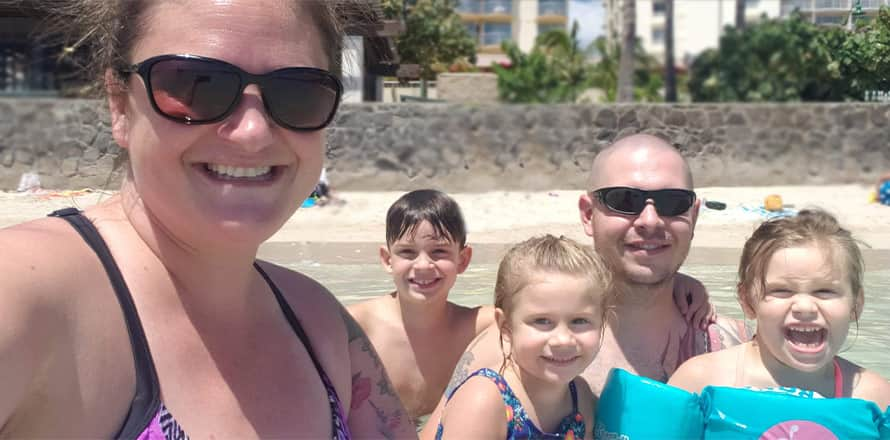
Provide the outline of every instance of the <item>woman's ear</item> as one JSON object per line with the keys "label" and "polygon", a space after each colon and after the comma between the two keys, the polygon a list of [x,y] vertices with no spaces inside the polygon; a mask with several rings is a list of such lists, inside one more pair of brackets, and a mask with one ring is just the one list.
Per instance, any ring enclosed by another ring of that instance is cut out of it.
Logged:
{"label": "woman's ear", "polygon": [[127,103],[128,95],[124,85],[121,79],[111,68],[105,71],[105,86],[109,107],[111,119],[111,133],[113,138],[120,147],[126,149],[129,145],[129,128],[127,110]]}

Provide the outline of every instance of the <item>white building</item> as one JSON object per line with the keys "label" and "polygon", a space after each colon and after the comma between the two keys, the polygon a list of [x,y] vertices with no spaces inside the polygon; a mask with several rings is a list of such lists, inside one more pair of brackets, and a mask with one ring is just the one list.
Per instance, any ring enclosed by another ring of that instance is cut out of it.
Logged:
{"label": "white building", "polygon": [[[687,61],[705,49],[717,47],[724,28],[735,24],[736,0],[674,0],[674,50],[676,63],[681,66],[686,65]],[[665,0],[636,0],[636,33],[645,51],[660,60],[664,60],[665,22]],[[619,42],[622,34],[622,0],[604,0],[606,36]],[[780,15],[782,0],[746,0],[746,23],[753,23],[760,19],[764,14],[768,17],[776,17]]]}
{"label": "white building", "polygon": [[501,43],[505,40],[512,40],[524,51],[530,51],[538,34],[555,28],[568,29],[568,0],[460,0],[457,11],[470,34],[477,40],[477,65],[484,66],[507,60],[501,49]]}
{"label": "white building", "polygon": [[[782,0],[781,9],[781,15],[784,17],[789,15],[796,9],[800,11],[804,17],[809,19],[814,23],[824,25],[842,25],[848,22],[851,13],[857,4],[857,0]],[[881,6],[890,6],[890,0],[860,0],[858,3],[866,20],[876,16],[878,11]]]}

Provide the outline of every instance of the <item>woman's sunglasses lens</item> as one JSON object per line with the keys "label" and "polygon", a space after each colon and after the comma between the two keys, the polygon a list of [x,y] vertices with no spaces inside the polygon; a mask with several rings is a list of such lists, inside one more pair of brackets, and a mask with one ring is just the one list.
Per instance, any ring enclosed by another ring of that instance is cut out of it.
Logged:
{"label": "woman's sunglasses lens", "polygon": [[286,126],[297,129],[320,129],[328,122],[336,108],[338,97],[338,90],[337,83],[329,77],[320,73],[307,73],[291,72],[280,74],[268,79],[264,90],[263,97],[273,117]]}
{"label": "woman's sunglasses lens", "polygon": [[240,90],[240,80],[238,74],[220,65],[200,60],[178,59],[171,59],[158,62],[152,66],[150,73],[152,97],[159,111],[168,117],[186,122],[204,122],[214,120],[224,115],[229,109],[238,97]]}

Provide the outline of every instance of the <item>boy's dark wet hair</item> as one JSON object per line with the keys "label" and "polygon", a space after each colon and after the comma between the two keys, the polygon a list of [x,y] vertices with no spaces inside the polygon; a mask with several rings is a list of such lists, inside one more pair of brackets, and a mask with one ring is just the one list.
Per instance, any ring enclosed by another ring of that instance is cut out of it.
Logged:
{"label": "boy's dark wet hair", "polygon": [[452,198],[440,191],[429,189],[409,191],[392,204],[386,215],[386,240],[388,247],[404,236],[413,232],[424,220],[430,223],[438,236],[459,244],[461,248],[466,247],[466,226],[459,206]]}

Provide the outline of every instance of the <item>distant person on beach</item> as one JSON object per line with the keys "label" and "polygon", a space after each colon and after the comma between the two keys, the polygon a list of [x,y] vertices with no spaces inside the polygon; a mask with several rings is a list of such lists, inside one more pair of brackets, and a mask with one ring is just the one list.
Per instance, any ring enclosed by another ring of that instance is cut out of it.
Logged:
{"label": "distant person on beach", "polygon": [[881,204],[890,206],[890,171],[880,177],[876,186],[876,200]]}
{"label": "distant person on beach", "polygon": [[509,250],[499,265],[494,297],[495,315],[502,351],[501,364],[498,370],[483,368],[472,373],[451,391],[436,433],[436,439],[534,439],[547,438],[592,439],[596,400],[586,382],[578,376],[596,356],[611,303],[616,293],[611,287],[611,273],[593,250],[566,238],[546,235],[532,238],[516,245]]}
{"label": "distant person on beach", "polygon": [[[580,196],[579,211],[582,225],[586,233],[593,238],[594,246],[611,270],[620,291],[612,317],[608,320],[599,354],[582,374],[595,394],[599,396],[611,367],[619,367],[634,373],[665,382],[682,362],[695,355],[736,345],[749,339],[744,323],[719,316],[700,327],[697,319],[683,316],[686,299],[682,288],[680,301],[674,301],[679,281],[686,282],[677,272],[688,254],[700,205],[694,193],[690,169],[676,149],[662,139],[647,135],[634,135],[623,138],[600,152],[593,162],[588,191]],[[497,368],[500,356],[498,330],[491,325],[472,342],[458,363],[446,394],[478,368]],[[443,398],[421,434],[422,438],[432,438],[442,410]]]}
{"label": "distant person on beach", "polygon": [[682,365],[668,383],[698,393],[707,385],[758,388],[791,387],[815,392],[824,397],[852,397],[875,402],[882,410],[890,404],[890,383],[879,375],[838,356],[845,343],[851,322],[857,322],[864,308],[863,263],[859,247],[849,231],[841,227],[833,216],[821,210],[805,210],[793,217],[768,220],[759,226],[745,244],[739,266],[738,301],[747,317],[756,321],[758,332],[752,341],[722,351],[694,357]]}
{"label": "distant person on beach", "polygon": [[308,276],[256,259],[259,246],[281,228],[316,185],[324,157],[324,130],[336,113],[342,90],[336,71],[343,28],[338,11],[343,2],[266,0],[209,1],[45,0],[34,4],[58,15],[60,26],[76,27],[70,39],[95,63],[109,101],[112,138],[129,154],[124,181],[118,195],[85,211],[65,209],[45,218],[0,230],[0,425],[0,438],[300,438],[345,440],[351,438],[416,438],[416,428],[410,423],[368,338],[332,294]]}
{"label": "distant person on beach", "polygon": [[348,309],[376,348],[397,392],[411,417],[416,418],[430,413],[437,404],[460,357],[470,341],[482,330],[495,321],[491,306],[469,308],[448,301],[448,296],[458,275],[464,272],[471,261],[472,249],[466,242],[466,226],[459,206],[451,197],[439,191],[426,189],[406,193],[390,206],[386,218],[386,244],[380,247],[380,260],[385,270],[392,276],[396,291],[381,297],[350,305]]}

